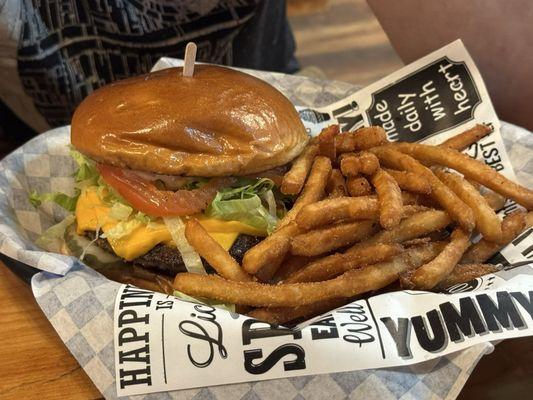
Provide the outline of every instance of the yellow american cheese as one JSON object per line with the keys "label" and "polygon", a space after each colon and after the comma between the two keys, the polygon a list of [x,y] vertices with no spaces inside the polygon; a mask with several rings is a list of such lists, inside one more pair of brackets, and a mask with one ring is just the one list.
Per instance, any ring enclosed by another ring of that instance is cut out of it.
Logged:
{"label": "yellow american cheese", "polygon": [[[142,224],[127,235],[117,239],[107,239],[117,255],[127,260],[132,260],[146,253],[158,244],[162,243],[173,245],[172,238],[166,226],[162,220],[157,220],[149,225]],[[113,228],[119,222],[108,217],[110,208],[102,202],[98,195],[96,187],[90,187],[83,191],[78,200],[76,207],[77,233],[82,234],[86,231],[96,231],[99,227],[104,233]],[[265,236],[262,231],[237,221],[227,221],[209,218],[204,215],[195,216],[209,233],[224,249],[229,250],[239,234],[246,234],[258,236]]]}

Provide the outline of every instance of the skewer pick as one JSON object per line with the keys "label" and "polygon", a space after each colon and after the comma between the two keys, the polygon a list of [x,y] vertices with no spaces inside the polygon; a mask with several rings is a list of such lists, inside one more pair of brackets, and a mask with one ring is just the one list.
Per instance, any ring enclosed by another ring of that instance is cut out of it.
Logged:
{"label": "skewer pick", "polygon": [[196,44],[193,42],[189,42],[186,47],[185,51],[183,71],[183,77],[192,77],[194,73],[195,60],[196,56],[197,48]]}

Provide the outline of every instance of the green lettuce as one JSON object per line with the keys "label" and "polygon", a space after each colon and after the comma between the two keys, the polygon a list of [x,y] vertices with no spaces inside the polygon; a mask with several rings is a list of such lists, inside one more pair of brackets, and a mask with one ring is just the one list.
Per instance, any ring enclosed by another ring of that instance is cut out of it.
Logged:
{"label": "green lettuce", "polygon": [[244,185],[234,188],[227,188],[220,190],[204,213],[209,217],[225,220],[235,220],[251,226],[262,231],[266,234],[273,232],[278,222],[274,197],[271,191],[275,184],[269,179],[263,178],[256,181],[245,179],[241,179],[239,183]]}
{"label": "green lettuce", "polygon": [[80,190],[75,188],[75,192],[74,196],[69,196],[66,194],[59,192],[55,192],[40,194],[35,190],[30,193],[28,198],[30,202],[34,207],[38,207],[44,202],[53,202],[60,206],[66,210],[71,212],[75,211],[76,204],[80,194]]}

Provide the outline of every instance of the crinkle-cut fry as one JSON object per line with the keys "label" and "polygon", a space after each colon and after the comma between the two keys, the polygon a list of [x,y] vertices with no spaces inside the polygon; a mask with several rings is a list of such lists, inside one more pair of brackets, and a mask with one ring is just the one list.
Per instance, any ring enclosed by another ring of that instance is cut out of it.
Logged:
{"label": "crinkle-cut fry", "polygon": [[273,283],[282,281],[286,279],[291,275],[308,264],[316,260],[319,257],[311,257],[291,255],[287,255],[283,261],[280,267],[272,279]]}
{"label": "crinkle-cut fry", "polygon": [[304,229],[308,230],[317,227],[322,227],[342,220],[375,219],[379,214],[379,209],[377,199],[366,196],[358,197],[346,197],[327,199],[307,205],[300,210],[295,219],[298,225]]}
{"label": "crinkle-cut fry", "polygon": [[306,146],[302,152],[294,161],[289,171],[284,175],[280,189],[283,194],[296,195],[300,193],[304,185],[306,179],[313,164],[314,159],[318,152],[318,145],[310,143]]}
{"label": "crinkle-cut fry", "polygon": [[499,218],[484,198],[472,185],[459,175],[451,172],[435,171],[436,176],[447,186],[456,193],[459,198],[471,208],[474,214],[476,223],[476,229],[488,240],[494,242],[499,242],[502,236],[501,223]]}
{"label": "crinkle-cut fry", "polygon": [[328,197],[333,198],[338,197],[342,197],[347,195],[347,189],[345,179],[339,169],[333,168],[326,187],[326,191],[328,195]]}
{"label": "crinkle-cut fry", "polygon": [[522,211],[515,211],[504,219],[501,225],[502,231],[501,242],[491,242],[483,238],[471,246],[466,252],[461,260],[461,263],[470,264],[484,263],[501,249],[513,240],[523,231],[532,225],[527,226],[526,213]]}
{"label": "crinkle-cut fry", "polygon": [[420,161],[445,166],[454,169],[462,174],[468,179],[478,182],[488,188],[506,197],[514,200],[529,210],[533,208],[533,191],[511,181],[487,165],[455,150],[450,148],[425,145],[417,143],[396,143],[391,145],[400,151],[414,157]]}
{"label": "crinkle-cut fry", "polygon": [[[459,223],[468,232],[472,231],[475,226],[475,221],[473,211],[450,189],[437,178],[432,171],[410,156],[402,153],[391,146],[396,146],[396,144],[382,147],[370,149],[377,155],[381,162],[390,167],[401,170],[406,170],[418,174],[428,181],[431,186],[431,196],[446,210],[453,220]],[[447,151],[449,149],[443,148],[441,150]]]}
{"label": "crinkle-cut fry", "polygon": [[310,256],[314,256],[324,254],[342,247],[347,246],[371,236],[379,230],[378,223],[367,220],[348,223],[343,223],[314,230],[309,231],[296,236],[291,239],[291,254],[295,255]]}
{"label": "crinkle-cut fry", "polygon": [[451,148],[460,151],[464,150],[477,141],[493,132],[493,128],[487,125],[478,124],[473,127],[448,139],[440,144],[440,146]]}
{"label": "crinkle-cut fry", "polygon": [[245,272],[232,256],[217,242],[216,242],[196,219],[190,219],[187,223],[185,229],[185,237],[192,247],[223,277],[230,280],[239,281],[249,281],[253,279],[249,274]]}
{"label": "crinkle-cut fry", "polygon": [[401,189],[406,191],[411,192],[429,195],[431,192],[431,187],[428,181],[422,177],[414,173],[406,171],[400,171],[391,169],[383,168],[387,173],[393,177],[398,184]]}
{"label": "crinkle-cut fry", "polygon": [[482,194],[486,201],[489,205],[494,211],[498,211],[502,209],[504,206],[507,200],[505,197],[493,191],[489,190],[486,191],[486,192]]}
{"label": "crinkle-cut fry", "polygon": [[335,137],[340,133],[339,125],[332,125],[327,127],[322,130],[318,137],[318,144],[319,148],[318,153],[319,155],[327,157],[333,162],[337,159],[336,158]]}
{"label": "crinkle-cut fry", "polygon": [[[259,243],[248,250],[244,255],[242,263],[244,270],[251,274],[256,274],[262,269],[268,266],[269,268],[268,274],[274,275],[277,269],[290,249],[290,238],[300,232],[298,225],[291,223],[286,226],[276,231]],[[265,272],[261,275],[265,280]]]}
{"label": "crinkle-cut fry", "polygon": [[366,244],[361,246],[355,251],[347,253],[336,253],[317,260],[309,264],[296,272],[285,280],[285,283],[312,282],[316,282],[331,279],[349,270],[385,261],[402,252],[404,248],[397,244]]}
{"label": "crinkle-cut fry", "polygon": [[385,131],[383,128],[376,126],[367,127],[361,128],[353,132],[343,133],[336,136],[335,140],[336,148],[338,153],[343,153],[364,150],[387,143],[387,136]]}
{"label": "crinkle-cut fry", "polygon": [[230,281],[216,275],[203,275],[191,273],[178,273],[173,281],[175,289],[191,296],[218,300],[226,303],[249,305],[259,307],[294,307],[337,298],[350,298],[360,294],[381,288],[395,281],[401,273],[421,265],[434,258],[442,247],[438,242],[418,247],[414,247],[388,261],[358,269],[351,270],[336,278],[328,281],[308,283],[284,284],[269,285],[256,282],[240,282]]}
{"label": "crinkle-cut fry", "polygon": [[277,229],[279,229],[293,221],[302,208],[309,204],[314,203],[322,199],[325,195],[325,188],[332,170],[331,162],[328,157],[317,156],[314,161],[308,178],[300,195],[297,199],[293,206],[278,225]]}
{"label": "crinkle-cut fry", "polygon": [[401,221],[399,225],[388,231],[384,230],[379,232],[365,241],[354,245],[347,252],[357,250],[360,245],[372,243],[401,243],[427,235],[431,233],[442,229],[449,225],[452,221],[446,212],[439,210],[430,210],[417,213]]}
{"label": "crinkle-cut fry", "polygon": [[411,289],[429,290],[433,288],[449,275],[453,270],[470,244],[470,234],[459,228],[457,228],[452,232],[450,241],[445,247],[434,259],[417,269],[402,276],[402,284]]}
{"label": "crinkle-cut fry", "polygon": [[283,307],[257,308],[251,311],[247,315],[250,317],[272,324],[281,325],[293,321],[303,319],[309,319],[315,316],[323,314],[329,311],[332,311],[344,305],[348,302],[348,299],[344,298],[332,299],[295,307]]}
{"label": "crinkle-cut fry", "polygon": [[463,283],[468,282],[481,276],[491,273],[497,272],[498,268],[491,264],[458,264],[448,276],[437,285],[436,290],[442,290]]}
{"label": "crinkle-cut fry", "polygon": [[396,181],[388,173],[381,169],[377,169],[379,170],[371,177],[371,181],[377,193],[379,206],[379,217],[381,226],[386,229],[389,230],[398,225],[402,219],[403,213],[403,205],[401,191]]}
{"label": "crinkle-cut fry", "polygon": [[355,177],[348,177],[346,180],[346,184],[349,195],[353,197],[366,196],[371,195],[373,192],[372,188],[366,177],[358,176]]}
{"label": "crinkle-cut fry", "polygon": [[380,166],[378,158],[372,153],[363,151],[358,154],[352,153],[344,154],[340,158],[340,168],[343,175],[347,177],[354,177],[360,175],[360,174],[369,176],[374,174],[378,170]]}

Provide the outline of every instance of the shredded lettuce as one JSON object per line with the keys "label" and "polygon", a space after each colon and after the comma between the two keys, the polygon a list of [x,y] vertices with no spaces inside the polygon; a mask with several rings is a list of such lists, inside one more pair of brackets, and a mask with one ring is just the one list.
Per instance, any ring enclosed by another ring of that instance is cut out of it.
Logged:
{"label": "shredded lettuce", "polygon": [[195,298],[174,289],[173,295],[178,298],[185,301],[193,303],[209,305],[218,308],[223,309],[230,312],[235,313],[235,304],[226,304],[220,303],[215,300],[203,298]]}
{"label": "shredded lettuce", "polygon": [[133,212],[133,208],[120,202],[115,202],[110,209],[108,214],[109,218],[116,219],[114,220],[124,221],[128,220],[130,216]]}
{"label": "shredded lettuce", "polygon": [[69,226],[73,224],[75,220],[74,215],[69,215],[58,223],[50,227],[44,232],[41,235],[36,241],[36,244],[42,248],[49,251],[58,253],[62,253],[61,248],[64,243],[64,239],[65,233]]}
{"label": "shredded lettuce", "polygon": [[182,256],[182,259],[187,271],[200,274],[207,274],[199,255],[188,242],[185,236],[185,225],[180,217],[165,217],[163,220],[171,235],[173,241]]}
{"label": "shredded lettuce", "polygon": [[75,179],[77,188],[81,189],[88,186],[96,185],[99,177],[99,173],[94,162],[73,148],[71,148],[70,155],[78,165],[78,169],[74,173],[73,175]]}
{"label": "shredded lettuce", "polygon": [[[275,210],[276,206],[272,190],[274,184],[270,179],[264,178],[248,184],[249,180],[242,180],[247,183],[241,187],[233,188],[227,188],[220,190],[206,210],[205,214],[209,217],[225,220],[236,220],[260,230],[268,234],[274,231],[278,222]],[[265,200],[268,210],[263,203],[262,198]]]}
{"label": "shredded lettuce", "polygon": [[135,219],[128,220],[122,221],[118,223],[112,228],[106,232],[100,235],[100,237],[110,239],[117,240],[130,234],[141,225],[141,222]]}
{"label": "shredded lettuce", "polygon": [[75,209],[78,198],[80,193],[79,189],[75,189],[75,196],[69,196],[66,194],[60,192],[56,192],[40,194],[35,190],[30,193],[28,198],[30,202],[34,207],[38,207],[44,202],[53,202],[60,206],[68,211],[73,212]]}

